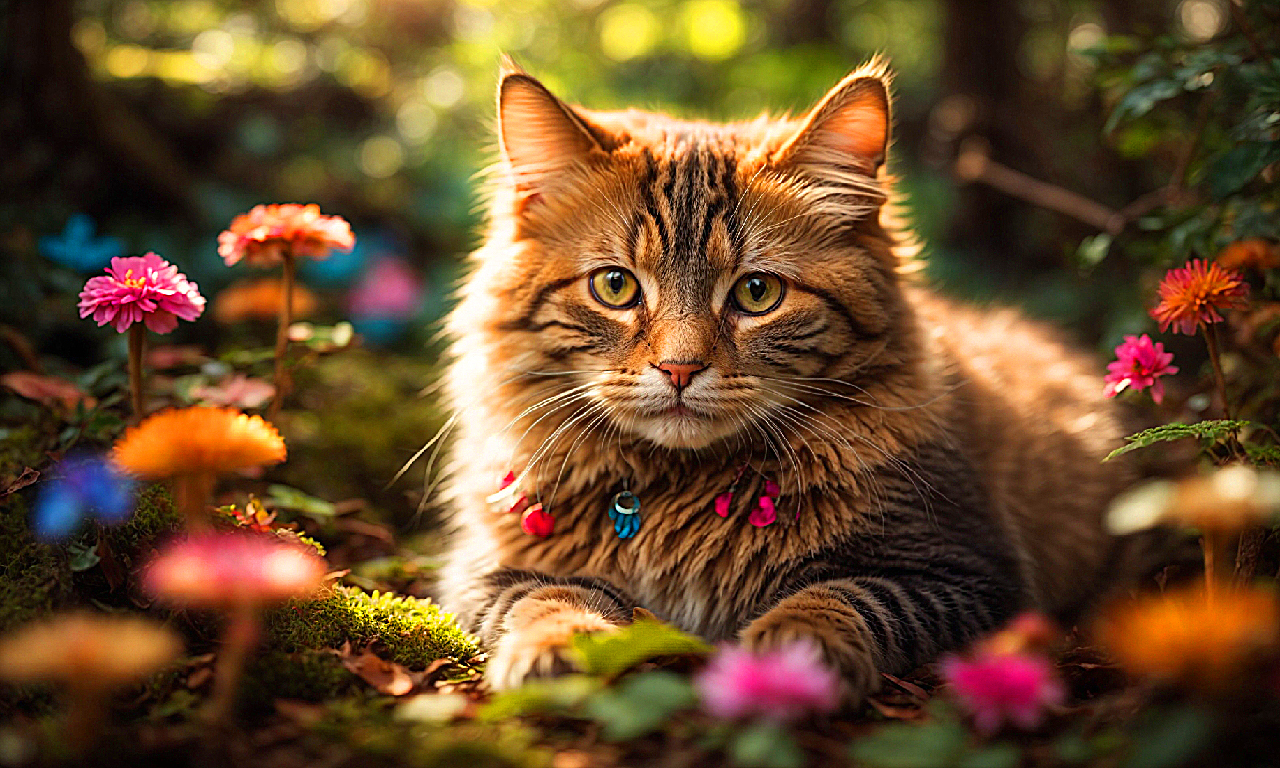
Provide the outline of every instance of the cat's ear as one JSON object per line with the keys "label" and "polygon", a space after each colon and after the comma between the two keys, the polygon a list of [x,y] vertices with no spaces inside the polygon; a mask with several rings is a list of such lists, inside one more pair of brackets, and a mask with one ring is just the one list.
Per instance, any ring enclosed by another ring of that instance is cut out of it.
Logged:
{"label": "cat's ear", "polygon": [[885,160],[890,135],[891,113],[888,85],[888,70],[882,62],[876,61],[850,74],[828,92],[803,120],[801,127],[781,148],[775,156],[775,162],[806,168],[852,167],[873,177]]}
{"label": "cat's ear", "polygon": [[536,79],[522,71],[509,59],[503,58],[498,93],[499,139],[502,155],[515,185],[526,192],[536,192],[539,185],[554,174],[603,150],[599,140],[581,115],[556,97]]}

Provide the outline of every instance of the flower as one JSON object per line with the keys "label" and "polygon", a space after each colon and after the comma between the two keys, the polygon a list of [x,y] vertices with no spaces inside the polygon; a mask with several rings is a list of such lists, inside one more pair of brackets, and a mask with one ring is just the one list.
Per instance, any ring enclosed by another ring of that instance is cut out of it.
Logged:
{"label": "flower", "polygon": [[[274,320],[279,314],[283,290],[283,281],[278,278],[268,278],[237,282],[218,293],[214,301],[214,318],[219,324],[228,325],[248,319]],[[319,301],[315,294],[303,286],[294,284],[292,295],[292,310],[295,318],[307,317],[315,313],[319,305]]]}
{"label": "flower", "polygon": [[1160,323],[1161,331],[1167,331],[1171,326],[1175,332],[1192,335],[1200,325],[1222,321],[1221,310],[1246,308],[1247,304],[1248,286],[1238,273],[1225,269],[1218,264],[1195,259],[1183,267],[1169,270],[1158,289],[1161,301],[1149,314]]}
{"label": "flower", "polygon": [[528,534],[542,538],[550,536],[554,528],[554,517],[545,511],[541,503],[536,503],[524,510],[521,519],[521,528]]}
{"label": "flower", "polygon": [[1107,513],[1106,522],[1108,529],[1116,535],[1124,535],[1165,523],[1170,523],[1209,532],[1234,533],[1252,525],[1270,523],[1280,512],[1280,472],[1243,465],[1233,465],[1208,473],[1185,478],[1175,482],[1159,480],[1140,485],[1117,497]]}
{"label": "flower", "polygon": [[383,257],[375,261],[353,289],[349,298],[349,308],[354,326],[361,335],[377,344],[393,343],[403,331],[406,325],[421,309],[425,293],[421,280],[403,260],[390,257]]}
{"label": "flower", "polygon": [[199,406],[181,409],[170,409],[153,415],[126,432],[113,448],[112,459],[118,466],[139,477],[153,479],[190,473],[221,472],[282,462],[286,456],[285,444],[275,427],[258,416],[249,416],[235,409]]}
{"label": "flower", "polygon": [[84,517],[91,517],[107,524],[117,524],[126,520],[134,508],[134,482],[101,455],[79,454],[67,457],[57,465],[53,479],[43,486],[34,506],[33,527],[36,534],[47,539],[66,537]]}
{"label": "flower", "polygon": [[695,678],[695,684],[705,709],[715,717],[726,719],[754,716],[773,721],[793,721],[810,712],[831,712],[839,705],[839,675],[822,663],[818,649],[808,642],[799,641],[778,649],[758,654],[743,648],[724,647]]}
{"label": "flower", "polygon": [[206,383],[193,387],[188,394],[191,399],[214,405],[247,408],[259,408],[274,396],[276,389],[271,383],[237,373],[216,384]]}
{"label": "flower", "polygon": [[171,543],[155,557],[145,569],[143,583],[147,591],[170,604],[196,608],[223,608],[248,605],[262,606],[311,595],[321,586],[328,567],[322,558],[300,545],[285,542],[271,534],[244,532],[203,533]]}
{"label": "flower", "polygon": [[92,272],[103,268],[124,253],[124,243],[116,237],[95,237],[96,226],[92,218],[84,214],[75,214],[68,218],[62,233],[57,236],[42,236],[38,243],[41,254],[61,264],[81,272]]}
{"label": "flower", "polygon": [[318,259],[326,258],[332,248],[348,251],[354,247],[355,239],[348,222],[340,216],[324,216],[316,204],[257,205],[249,213],[236,216],[228,229],[220,234],[218,252],[228,267],[244,259],[257,266],[266,266],[282,260],[286,255],[296,258],[308,257]]}
{"label": "flower", "polygon": [[1161,681],[1181,684],[1206,692],[1224,691],[1241,682],[1256,663],[1274,655],[1280,644],[1280,611],[1274,594],[1266,590],[1247,587],[1216,591],[1211,602],[1200,585],[1111,605],[1096,628],[1099,640],[1123,666],[1136,674]]}
{"label": "flower", "polygon": [[731,491],[717,495],[714,500],[714,509],[717,515],[723,518],[729,515],[733,494]]}
{"label": "flower", "polygon": [[1263,270],[1280,267],[1280,247],[1261,238],[1251,238],[1230,243],[1217,255],[1216,262],[1226,269],[1242,270],[1250,268]]}
{"label": "flower", "polygon": [[953,655],[942,658],[940,669],[942,676],[954,691],[962,706],[971,713],[978,729],[987,734],[995,733],[1006,721],[1024,729],[1035,728],[1041,721],[1046,707],[1063,702],[1065,690],[1056,677],[1051,662],[1042,656],[1019,653],[993,653],[980,651],[978,655],[968,659]]}
{"label": "flower", "polygon": [[748,518],[748,522],[752,525],[758,527],[764,527],[769,525],[776,521],[777,517],[775,504],[773,499],[766,495],[762,495],[757,500],[757,504],[752,510]]}
{"label": "flower", "polygon": [[202,313],[206,303],[196,284],[190,281],[174,266],[156,254],[150,252],[140,257],[113,257],[106,275],[89,279],[80,294],[79,309],[81,318],[92,316],[99,326],[111,323],[118,332],[123,332],[136,322],[144,322],[147,328],[156,333],[169,333],[176,328],[178,319],[192,321]]}
{"label": "flower", "polygon": [[1147,334],[1137,337],[1129,335],[1115,348],[1116,360],[1107,366],[1109,372],[1105,378],[1106,384],[1104,390],[1105,397],[1113,397],[1129,388],[1138,391],[1150,388],[1152,399],[1157,403],[1162,402],[1164,391],[1163,383],[1157,379],[1162,376],[1177,373],[1179,369],[1172,365],[1173,355],[1164,351],[1163,343],[1153,343]]}

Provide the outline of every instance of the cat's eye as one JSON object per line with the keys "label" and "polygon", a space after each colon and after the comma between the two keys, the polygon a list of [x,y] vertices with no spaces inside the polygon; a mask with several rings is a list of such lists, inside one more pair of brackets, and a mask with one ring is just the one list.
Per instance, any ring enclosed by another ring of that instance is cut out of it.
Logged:
{"label": "cat's eye", "polygon": [[596,270],[589,276],[589,285],[593,297],[603,305],[616,309],[625,309],[635,305],[640,298],[640,287],[634,275],[627,270],[619,267],[605,267]]}
{"label": "cat's eye", "polygon": [[785,290],[784,282],[777,276],[764,273],[751,273],[742,277],[735,283],[731,292],[734,303],[741,312],[748,315],[762,315],[772,311],[781,303]]}

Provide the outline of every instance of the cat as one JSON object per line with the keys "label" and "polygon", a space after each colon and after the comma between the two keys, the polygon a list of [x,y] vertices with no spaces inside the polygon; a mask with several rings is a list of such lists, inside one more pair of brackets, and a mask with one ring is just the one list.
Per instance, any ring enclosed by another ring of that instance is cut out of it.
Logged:
{"label": "cat", "polygon": [[568,644],[575,632],[611,632],[641,611],[714,642],[737,642],[761,650],[804,641],[840,670],[849,699],[875,691],[884,673],[901,673],[971,641],[1028,607],[1067,616],[1104,590],[1122,550],[1102,525],[1107,502],[1126,483],[1124,468],[1101,459],[1121,442],[1120,421],[1090,358],[1069,350],[1052,332],[1007,310],[971,310],[929,292],[910,272],[912,242],[893,216],[885,164],[891,125],[889,68],[875,60],[844,78],[804,116],[724,124],[685,121],[643,111],[595,112],[568,105],[508,60],[499,75],[499,160],[492,180],[488,231],[446,327],[452,340],[447,385],[457,431],[447,483],[456,529],[441,580],[441,601],[488,649],[487,679],[498,690],[574,668]]}

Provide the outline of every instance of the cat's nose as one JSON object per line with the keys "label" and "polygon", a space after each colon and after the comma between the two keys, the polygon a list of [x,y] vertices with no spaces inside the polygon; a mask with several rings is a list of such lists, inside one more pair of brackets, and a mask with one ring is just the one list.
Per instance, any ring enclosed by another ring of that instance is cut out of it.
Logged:
{"label": "cat's nose", "polygon": [[654,366],[667,375],[678,391],[689,385],[694,375],[708,367],[703,361],[681,362],[666,361]]}

